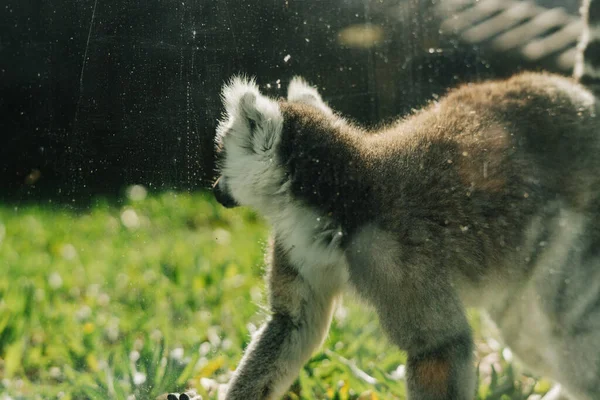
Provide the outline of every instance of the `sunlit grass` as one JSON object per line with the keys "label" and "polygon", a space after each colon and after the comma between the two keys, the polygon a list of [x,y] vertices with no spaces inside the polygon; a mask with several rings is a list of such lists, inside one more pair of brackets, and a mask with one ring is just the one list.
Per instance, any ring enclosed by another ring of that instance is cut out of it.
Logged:
{"label": "sunlit grass", "polygon": [[[70,211],[63,207],[33,206],[17,207],[13,205],[0,207],[0,389],[0,399],[153,399],[161,393],[193,387],[206,398],[216,398],[220,384],[227,382],[249,339],[249,334],[264,320],[264,288],[261,277],[267,228],[251,211],[240,209],[228,211],[215,204],[209,195],[168,193],[146,197],[144,189],[133,188],[121,206],[100,201],[85,211]],[[288,396],[292,399],[404,399],[403,366],[406,357],[385,339],[372,310],[347,298],[336,313],[332,328],[324,347],[307,363]],[[483,341],[477,328],[481,359],[480,394],[482,399],[526,399],[530,393],[548,390],[547,384],[516,374],[494,341]]]}

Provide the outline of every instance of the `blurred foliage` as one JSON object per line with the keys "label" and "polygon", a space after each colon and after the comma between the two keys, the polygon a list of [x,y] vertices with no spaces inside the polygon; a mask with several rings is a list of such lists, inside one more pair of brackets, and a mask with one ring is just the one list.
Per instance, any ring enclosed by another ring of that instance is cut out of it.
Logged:
{"label": "blurred foliage", "polygon": [[[179,391],[192,387],[207,399],[215,398],[239,360],[252,332],[264,319],[263,255],[267,232],[265,224],[247,209],[224,210],[207,194],[166,193],[147,196],[144,187],[131,187],[121,205],[98,199],[90,209],[74,211],[52,206],[0,206],[0,399],[153,399],[161,393]],[[287,399],[403,399],[405,391],[403,379],[405,356],[384,338],[374,313],[348,295],[336,312],[332,328],[324,347],[307,363],[287,395]],[[484,337],[478,315],[473,313],[472,319],[478,338],[480,399],[527,399],[530,394],[548,391],[548,384],[514,372],[510,355],[493,340]]]}

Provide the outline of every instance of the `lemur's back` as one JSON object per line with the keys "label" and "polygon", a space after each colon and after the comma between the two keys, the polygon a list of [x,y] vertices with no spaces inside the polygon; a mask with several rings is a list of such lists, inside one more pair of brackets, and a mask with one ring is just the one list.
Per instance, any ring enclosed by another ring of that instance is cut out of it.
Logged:
{"label": "lemur's back", "polygon": [[[591,215],[600,201],[600,132],[597,125],[595,100],[591,93],[570,79],[552,75],[528,73],[516,76],[508,80],[469,85],[460,88],[416,115],[396,124],[367,142],[372,158],[373,197],[378,223],[396,234],[401,242],[447,259],[448,267],[463,270],[466,276],[476,281],[500,268],[525,273],[529,267],[523,260],[534,257],[538,250],[526,243],[533,223],[539,218],[548,220],[563,208]],[[519,256],[522,262],[515,262],[515,248]]]}
{"label": "lemur's back", "polygon": [[[593,171],[600,171],[600,129],[596,115],[600,109],[591,92],[571,79],[549,74],[525,73],[504,81],[496,81],[467,85],[453,91],[439,102],[432,105],[417,115],[395,125],[373,139],[371,145],[377,154],[388,154],[385,162],[394,163],[398,154],[405,154],[408,146],[414,162],[429,162],[428,167],[438,174],[448,170],[455,170],[460,179],[449,184],[461,184],[476,191],[504,193],[508,190],[519,190],[544,193],[555,198],[558,194],[574,206],[584,206],[600,189],[600,177]],[[447,165],[439,165],[437,158],[442,157],[441,152]],[[508,187],[516,182],[523,187]],[[400,174],[405,167],[400,165]]]}

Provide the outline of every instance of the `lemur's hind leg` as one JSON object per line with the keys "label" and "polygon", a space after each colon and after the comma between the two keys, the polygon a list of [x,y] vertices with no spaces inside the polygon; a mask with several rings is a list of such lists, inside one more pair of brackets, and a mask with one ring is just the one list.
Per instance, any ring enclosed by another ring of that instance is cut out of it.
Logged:
{"label": "lemur's hind leg", "polygon": [[334,294],[317,292],[303,279],[289,262],[283,249],[275,243],[270,252],[272,258],[268,277],[270,301],[272,317],[255,335],[233,377],[226,396],[226,400],[269,399],[279,399],[286,391],[296,378],[302,365],[308,360],[312,353],[322,342],[329,327],[334,303]]}
{"label": "lemur's hind leg", "polygon": [[393,235],[373,227],[365,227],[353,240],[347,253],[351,282],[366,299],[375,306],[382,326],[392,342],[408,353],[407,370],[406,376],[409,400],[473,400],[475,393],[475,371],[473,359],[473,343],[470,328],[461,303],[453,288],[443,267],[435,256],[418,256],[407,258],[401,256],[402,248]]}

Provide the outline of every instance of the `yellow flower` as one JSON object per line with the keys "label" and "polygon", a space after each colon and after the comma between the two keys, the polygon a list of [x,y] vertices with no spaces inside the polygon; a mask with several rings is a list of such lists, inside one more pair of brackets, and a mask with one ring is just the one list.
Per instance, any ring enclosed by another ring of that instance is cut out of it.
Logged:
{"label": "yellow flower", "polygon": [[95,328],[95,326],[92,322],[88,322],[84,324],[83,329],[84,334],[86,334],[88,335],[94,332]]}

